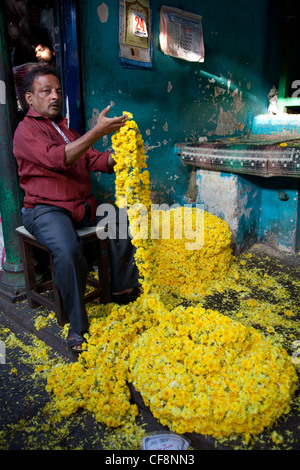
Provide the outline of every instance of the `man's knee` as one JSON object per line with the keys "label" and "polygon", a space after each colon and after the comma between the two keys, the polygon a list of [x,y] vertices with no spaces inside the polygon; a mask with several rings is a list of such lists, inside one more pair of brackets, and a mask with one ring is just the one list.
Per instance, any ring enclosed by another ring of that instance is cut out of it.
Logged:
{"label": "man's knee", "polygon": [[81,243],[78,241],[74,240],[67,243],[62,242],[57,248],[56,254],[56,258],[57,262],[63,263],[66,267],[75,264],[85,265],[86,261],[83,255]]}

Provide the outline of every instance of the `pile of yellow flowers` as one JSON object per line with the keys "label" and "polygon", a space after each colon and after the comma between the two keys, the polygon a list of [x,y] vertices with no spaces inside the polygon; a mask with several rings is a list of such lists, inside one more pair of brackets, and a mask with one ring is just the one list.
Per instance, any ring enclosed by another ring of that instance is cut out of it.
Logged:
{"label": "pile of yellow flowers", "polygon": [[[240,435],[248,436],[260,432],[289,410],[291,398],[297,386],[297,376],[290,358],[283,348],[274,346],[251,327],[230,319],[216,311],[203,309],[200,305],[193,307],[173,306],[164,301],[163,288],[189,299],[194,293],[205,294],[205,286],[225,276],[231,262],[230,233],[227,224],[216,217],[195,208],[188,209],[184,215],[192,220],[191,227],[200,217],[204,221],[202,235],[198,249],[186,250],[186,244],[191,242],[190,238],[175,238],[177,222],[182,219],[182,207],[170,210],[172,238],[151,238],[152,220],[149,180],[142,138],[131,114],[126,123],[112,138],[116,162],[116,197],[121,207],[124,202],[128,205],[128,217],[136,235],[133,240],[144,293],[137,301],[127,306],[109,305],[90,310],[90,328],[86,350],[80,355],[77,363],[53,368],[48,377],[48,391],[55,394],[56,406],[64,417],[83,407],[91,411],[99,421],[110,426],[122,426],[134,421],[138,411],[136,405],[131,403],[128,382],[133,383],[156,418],[177,433],[196,432],[219,438]],[[145,216],[146,223],[140,224]]]}
{"label": "pile of yellow flowers", "polygon": [[[171,237],[157,240],[155,254],[155,263],[151,278],[153,286],[159,286],[168,288],[187,298],[193,298],[199,294],[203,295],[214,280],[223,279],[228,271],[232,257],[232,251],[230,246],[231,234],[227,223],[215,216],[199,208],[180,207],[170,211],[171,231]],[[184,219],[187,227],[194,227],[189,235],[178,239],[174,237],[176,225]],[[196,226],[196,219],[201,221],[198,233]],[[196,233],[193,242],[191,236]]]}
{"label": "pile of yellow flowers", "polygon": [[130,393],[127,385],[128,367],[127,362],[130,345],[143,326],[138,307],[134,306],[130,309],[112,304],[107,306],[103,306],[104,314],[102,318],[98,316],[90,321],[89,337],[87,350],[80,355],[78,362],[67,365],[59,365],[52,369],[47,379],[47,390],[55,393],[56,406],[63,417],[69,416],[80,408],[84,408],[93,413],[98,421],[112,427],[117,427],[132,421],[138,415],[137,406],[130,403]]}
{"label": "pile of yellow flowers", "polygon": [[[282,348],[275,348],[254,329],[233,321],[218,312],[197,307],[184,308],[180,306],[170,311],[161,305],[157,311],[159,324],[148,329],[135,340],[129,360],[131,374],[130,379],[142,395],[145,402],[151,409],[153,414],[161,423],[177,433],[195,432],[220,438],[241,434],[250,435],[262,432],[265,427],[273,424],[276,418],[290,410],[289,403],[296,388],[297,378],[289,356]],[[155,311],[155,303],[152,298],[147,305],[152,304]]]}

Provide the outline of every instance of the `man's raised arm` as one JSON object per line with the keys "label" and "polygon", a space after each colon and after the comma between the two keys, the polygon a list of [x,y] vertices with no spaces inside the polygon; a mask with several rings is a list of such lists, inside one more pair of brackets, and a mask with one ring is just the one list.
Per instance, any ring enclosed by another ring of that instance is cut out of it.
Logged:
{"label": "man's raised arm", "polygon": [[[79,138],[73,142],[69,143],[65,146],[65,157],[67,165],[71,165],[77,160],[91,147],[101,138],[106,135],[109,135],[115,132],[124,125],[127,119],[127,115],[123,115],[118,117],[110,118],[106,117],[111,107],[109,106],[100,113],[96,123],[95,127],[87,132]],[[112,158],[110,162],[112,166],[113,164]]]}

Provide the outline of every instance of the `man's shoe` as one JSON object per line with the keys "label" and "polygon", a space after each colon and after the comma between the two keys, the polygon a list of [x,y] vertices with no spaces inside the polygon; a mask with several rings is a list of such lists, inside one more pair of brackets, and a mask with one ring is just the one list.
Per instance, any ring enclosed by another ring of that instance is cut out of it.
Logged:
{"label": "man's shoe", "polygon": [[139,296],[141,295],[141,291],[139,287],[135,287],[132,292],[127,294],[113,295],[111,297],[111,301],[120,305],[125,305],[136,301]]}

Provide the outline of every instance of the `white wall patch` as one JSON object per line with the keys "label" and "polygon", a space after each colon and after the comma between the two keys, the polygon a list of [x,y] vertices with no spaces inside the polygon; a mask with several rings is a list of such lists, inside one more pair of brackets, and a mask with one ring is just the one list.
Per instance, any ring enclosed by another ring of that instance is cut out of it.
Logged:
{"label": "white wall patch", "polygon": [[0,80],[0,104],[6,104],[6,86],[4,81]]}
{"label": "white wall patch", "polygon": [[104,2],[97,8],[97,12],[100,19],[101,23],[106,23],[108,19],[109,13],[108,6]]}

